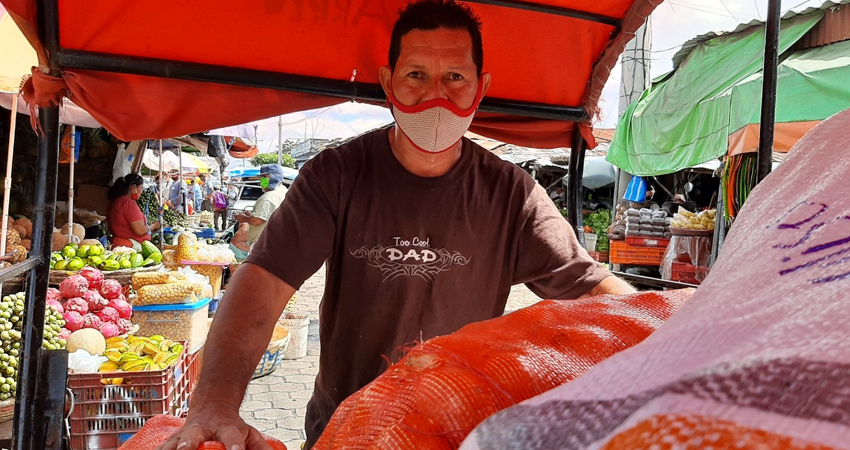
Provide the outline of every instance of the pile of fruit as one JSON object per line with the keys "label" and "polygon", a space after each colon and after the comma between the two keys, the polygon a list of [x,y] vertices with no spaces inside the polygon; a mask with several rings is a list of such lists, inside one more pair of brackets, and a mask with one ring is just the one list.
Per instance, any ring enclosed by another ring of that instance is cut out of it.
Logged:
{"label": "pile of fruit", "polygon": [[4,268],[16,263],[24,261],[27,258],[30,247],[30,240],[26,238],[31,235],[31,224],[27,218],[18,219],[21,222],[16,222],[9,218],[9,222],[5,237],[6,243],[6,253],[9,257],[7,261],[0,262],[0,268]]}
{"label": "pile of fruit", "polygon": [[134,247],[118,247],[112,250],[105,250],[101,243],[80,245],[75,243],[68,244],[60,251],[52,253],[50,267],[55,270],[78,271],[87,266],[106,271],[110,271],[152,266],[161,263],[162,255],[159,249],[150,242],[146,241],[142,244],[134,243]]}
{"label": "pile of fruit", "polygon": [[[120,371],[131,372],[146,370],[162,370],[175,363],[184,349],[183,345],[159,335],[144,337],[130,335],[126,337],[114,337],[106,340],[106,349],[103,354],[109,360],[101,364],[98,372],[116,372]],[[121,384],[113,382],[112,384]]]}
{"label": "pile of fruit", "polygon": [[62,314],[64,325],[59,334],[59,338],[68,339],[73,332],[84,329],[94,329],[99,331],[105,339],[128,333],[132,328],[132,309],[122,292],[122,287],[118,281],[104,278],[102,273],[97,269],[86,266],[78,274],[70,276],[61,282],[59,289],[49,288],[47,294],[47,304]]}
{"label": "pile of fruit", "polygon": [[[23,321],[25,293],[20,292],[15,294],[4,296],[0,302],[0,344],[0,401],[7,400],[15,396],[20,347],[20,343]],[[66,342],[61,333],[64,322],[61,313],[52,307],[47,307],[45,313],[44,335],[42,345],[44,349],[52,350],[65,348]]]}

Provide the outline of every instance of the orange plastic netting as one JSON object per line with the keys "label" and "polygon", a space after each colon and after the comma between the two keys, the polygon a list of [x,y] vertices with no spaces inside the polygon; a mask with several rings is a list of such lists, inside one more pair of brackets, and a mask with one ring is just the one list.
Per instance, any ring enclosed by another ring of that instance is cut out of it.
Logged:
{"label": "orange plastic netting", "polygon": [[350,397],[340,405],[314,449],[400,449],[404,448],[431,449],[456,448],[476,425],[494,413],[574,379],[605,358],[641,342],[677,310],[693,294],[693,290],[650,292],[618,297],[604,296],[578,301],[546,301],[499,318],[469,325],[453,334],[432,339],[416,346],[400,361],[371,383]]}
{"label": "orange plastic netting", "polygon": [[[162,415],[154,417],[147,421],[143,428],[118,449],[121,450],[152,450],[163,443],[184,424],[184,419],[166,415]],[[225,450],[224,445],[216,442],[205,442],[196,450]],[[269,437],[265,438],[273,450],[287,450],[287,447],[281,442]]]}

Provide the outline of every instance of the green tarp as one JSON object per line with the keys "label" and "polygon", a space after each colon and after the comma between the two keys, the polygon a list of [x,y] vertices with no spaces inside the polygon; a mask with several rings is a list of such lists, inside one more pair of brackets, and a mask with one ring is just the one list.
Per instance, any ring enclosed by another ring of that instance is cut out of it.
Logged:
{"label": "green tarp", "polygon": [[[608,161],[630,173],[642,176],[660,175],[673,172],[718,158],[726,153],[729,135],[749,123],[758,123],[759,116],[765,35],[763,27],[753,27],[737,33],[720,36],[697,45],[675,72],[643,93],[639,100],[631,104],[620,120],[608,153]],[[823,10],[810,14],[797,16],[781,22],[779,51],[781,56],[823,17]],[[806,109],[806,103],[791,99],[786,103],[783,96],[783,109]],[[781,97],[786,83],[795,76],[780,76],[779,92]],[[797,113],[777,109],[777,119],[783,114],[797,117]],[[780,66],[780,75],[787,69],[792,72],[795,68]],[[740,86],[740,94],[734,90]]]}
{"label": "green tarp", "polygon": [[[778,81],[776,115],[776,123],[811,121],[819,121],[850,107],[850,40],[821,47],[799,51],[792,54],[780,64],[777,77]],[[732,99],[733,123],[741,125],[760,123],[760,99],[762,87],[762,73],[757,74],[734,87]]]}

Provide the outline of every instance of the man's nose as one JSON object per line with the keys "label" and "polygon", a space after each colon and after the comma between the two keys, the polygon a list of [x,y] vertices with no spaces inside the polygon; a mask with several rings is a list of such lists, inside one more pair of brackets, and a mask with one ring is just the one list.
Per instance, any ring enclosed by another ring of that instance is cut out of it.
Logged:
{"label": "man's nose", "polygon": [[437,77],[430,81],[427,85],[421,101],[423,102],[435,99],[448,99],[447,91],[446,87],[441,78]]}

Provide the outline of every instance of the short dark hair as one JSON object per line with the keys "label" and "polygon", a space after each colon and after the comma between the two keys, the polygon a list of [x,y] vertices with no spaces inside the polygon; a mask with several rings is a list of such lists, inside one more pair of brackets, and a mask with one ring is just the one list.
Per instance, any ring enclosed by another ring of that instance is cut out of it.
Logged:
{"label": "short dark hair", "polygon": [[402,37],[412,30],[435,30],[439,28],[456,29],[464,29],[469,32],[472,42],[472,57],[477,69],[478,76],[483,70],[483,48],[481,32],[481,22],[479,18],[468,6],[459,4],[452,0],[415,0],[402,9],[392,31],[389,53],[389,64],[393,72],[400,55]]}

